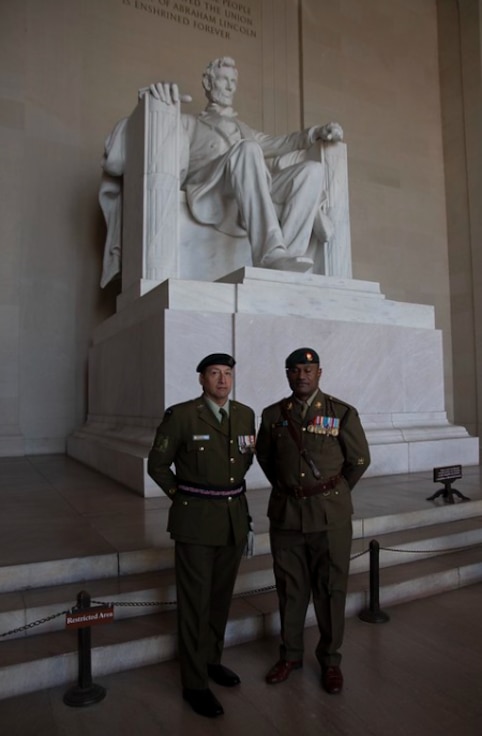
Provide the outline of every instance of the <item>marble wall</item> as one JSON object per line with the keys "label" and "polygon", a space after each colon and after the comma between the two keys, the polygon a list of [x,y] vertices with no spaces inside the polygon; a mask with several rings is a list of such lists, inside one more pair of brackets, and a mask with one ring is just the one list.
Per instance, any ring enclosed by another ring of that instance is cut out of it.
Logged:
{"label": "marble wall", "polygon": [[105,229],[97,199],[103,142],[113,125],[136,106],[138,89],[160,79],[173,79],[193,95],[192,110],[200,110],[205,102],[200,80],[203,67],[214,56],[232,54],[237,60],[246,84],[241,104],[243,115],[259,128],[286,130],[299,127],[299,77],[296,3],[289,0],[221,0],[178,2],[169,0],[35,0],[1,1],[0,6],[0,247],[0,455],[64,451],[66,437],[82,420],[86,412],[88,347],[94,327],[115,310],[116,285],[100,292],[99,281]]}
{"label": "marble wall", "polygon": [[[237,105],[242,117],[258,128],[277,133],[332,119],[342,122],[348,145],[354,278],[379,282],[388,299],[435,306],[436,326],[444,332],[446,406],[450,416],[453,396],[452,377],[449,264],[439,83],[436,0],[299,0],[194,0],[177,3],[173,0],[4,0],[0,6],[0,455],[63,451],[67,435],[82,422],[86,411],[88,347],[94,328],[115,310],[116,285],[101,292],[98,287],[104,232],[97,196],[103,140],[115,122],[134,108],[138,89],[156,79],[176,79],[195,98],[188,109],[199,110],[204,103],[200,85],[200,69],[213,57],[227,53],[236,57],[241,73]],[[472,378],[468,403],[475,401],[474,355],[469,338],[457,360]],[[461,279],[467,279],[471,265],[465,251]],[[463,415],[475,427],[473,411]],[[455,390],[465,392],[460,375]]]}
{"label": "marble wall", "polygon": [[480,368],[482,353],[482,214],[480,206],[482,187],[482,67],[481,31],[482,17],[480,0],[438,0],[438,31],[440,44],[440,77],[447,201],[448,245],[454,365],[454,417],[474,434],[480,435],[482,428],[482,372]]}
{"label": "marble wall", "polygon": [[303,2],[302,31],[304,55],[303,78],[304,119],[310,125],[322,115],[339,118],[344,125],[349,154],[351,227],[354,275],[358,278],[377,281],[390,298],[417,303],[433,304],[436,309],[436,325],[444,332],[445,377],[447,388],[447,409],[451,413],[451,334],[443,155],[438,70],[437,17],[436,1],[422,0],[360,2],[353,0],[325,4],[321,13],[318,0]]}

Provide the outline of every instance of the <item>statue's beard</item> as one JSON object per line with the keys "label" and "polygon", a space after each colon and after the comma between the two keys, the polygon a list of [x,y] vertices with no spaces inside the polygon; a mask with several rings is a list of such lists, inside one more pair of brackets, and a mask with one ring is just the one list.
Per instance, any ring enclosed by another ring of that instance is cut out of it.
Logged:
{"label": "statue's beard", "polygon": [[230,93],[223,94],[222,92],[212,90],[210,97],[211,101],[221,106],[225,107],[229,107],[233,105],[234,94]]}

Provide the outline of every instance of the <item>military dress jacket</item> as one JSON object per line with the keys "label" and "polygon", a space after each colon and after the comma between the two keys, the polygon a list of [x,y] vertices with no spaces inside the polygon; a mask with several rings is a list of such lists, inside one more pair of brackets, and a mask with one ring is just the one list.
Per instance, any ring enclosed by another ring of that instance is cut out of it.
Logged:
{"label": "military dress jacket", "polygon": [[[293,397],[283,400],[285,414],[280,401],[264,409],[256,444],[257,459],[272,486],[268,507],[268,514],[272,527],[301,531],[307,533],[340,527],[349,521],[353,512],[351,490],[369,466],[370,458],[368,444],[356,409],[340,399],[325,394],[318,390],[303,420],[301,416],[301,406]],[[324,483],[327,487],[325,491],[310,495],[314,489]],[[288,416],[299,439],[295,441],[289,428]],[[319,472],[321,477],[315,478],[309,460]],[[306,457],[302,453],[303,448],[308,452]]]}
{"label": "military dress jacket", "polygon": [[222,545],[234,541],[239,544],[247,535],[249,528],[248,508],[245,494],[215,498],[192,496],[178,489],[178,483],[209,489],[233,489],[243,484],[244,477],[253,460],[255,428],[253,410],[237,401],[229,401],[229,426],[223,428],[202,397],[182,403],[167,409],[161,423],[158,428],[148,460],[148,473],[171,499],[172,503],[169,514],[168,530],[174,540],[195,544]]}

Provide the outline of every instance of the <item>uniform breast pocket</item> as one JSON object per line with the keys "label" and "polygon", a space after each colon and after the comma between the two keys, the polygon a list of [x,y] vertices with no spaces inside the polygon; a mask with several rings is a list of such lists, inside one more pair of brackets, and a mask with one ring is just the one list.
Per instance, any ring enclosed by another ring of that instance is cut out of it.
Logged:
{"label": "uniform breast pocket", "polygon": [[293,442],[287,426],[281,425],[275,425],[272,430],[272,437],[278,451],[283,452],[287,448],[291,446]]}
{"label": "uniform breast pocket", "polygon": [[334,465],[342,464],[344,459],[342,451],[337,437],[330,434],[323,434],[312,432],[306,432],[305,437],[305,447],[316,456],[320,452],[325,462],[336,464]]}
{"label": "uniform breast pocket", "polygon": [[189,472],[194,473],[201,479],[207,476],[209,467],[213,461],[214,455],[214,449],[209,441],[203,441],[201,442],[194,442],[188,443],[186,448],[187,452],[187,463]]}

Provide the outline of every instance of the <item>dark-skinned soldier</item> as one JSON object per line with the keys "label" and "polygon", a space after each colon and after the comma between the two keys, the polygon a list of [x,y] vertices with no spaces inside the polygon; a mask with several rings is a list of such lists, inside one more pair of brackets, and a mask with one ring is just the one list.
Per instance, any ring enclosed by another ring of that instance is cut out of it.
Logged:
{"label": "dark-skinned soldier", "polygon": [[148,472],[172,501],[167,528],[175,542],[175,561],[178,614],[179,654],[183,695],[195,712],[208,717],[215,717],[223,713],[223,708],[209,687],[209,678],[218,684],[229,687],[240,683],[239,676],[221,664],[225,630],[236,577],[249,531],[249,518],[244,477],[252,462],[255,438],[254,415],[250,408],[236,401],[229,400],[233,379],[232,372],[235,362],[230,355],[220,353],[207,356],[198,364],[199,380],[203,389],[202,396],[167,409],[155,437],[148,461]]}
{"label": "dark-skinned soldier", "polygon": [[265,679],[270,685],[285,681],[292,671],[301,667],[303,660],[303,634],[307,608],[312,595],[320,635],[316,655],[321,667],[321,682],[325,690],[332,694],[340,692],[343,686],[340,649],[343,639],[346,595],[352,536],[352,509],[351,491],[369,465],[370,459],[366,438],[356,409],[343,401],[322,392],[318,387],[321,374],[318,355],[312,348],[299,348],[286,358],[286,373],[293,395],[266,408],[263,412],[256,445],[257,458],[272,487],[268,508],[270,523],[270,539],[281,620],[281,636],[280,659],[268,672]]}

